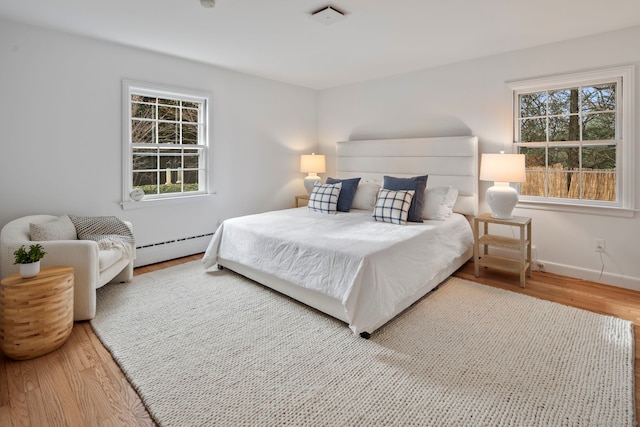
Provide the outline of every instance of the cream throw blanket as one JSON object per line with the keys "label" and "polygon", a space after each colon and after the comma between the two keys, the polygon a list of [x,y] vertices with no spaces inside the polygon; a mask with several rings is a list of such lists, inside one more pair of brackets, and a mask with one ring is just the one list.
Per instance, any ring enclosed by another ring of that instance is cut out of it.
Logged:
{"label": "cream throw blanket", "polygon": [[85,240],[92,240],[97,242],[100,249],[121,249],[125,256],[131,259],[135,259],[135,243],[133,234],[127,225],[122,221],[114,216],[82,217],[69,215],[69,217],[76,228],[78,239]]}

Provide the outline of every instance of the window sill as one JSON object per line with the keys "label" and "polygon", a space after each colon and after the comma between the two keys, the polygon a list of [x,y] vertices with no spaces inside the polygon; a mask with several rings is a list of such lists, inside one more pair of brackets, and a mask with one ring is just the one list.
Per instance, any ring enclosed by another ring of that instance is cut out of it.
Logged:
{"label": "window sill", "polygon": [[516,208],[528,209],[574,213],[604,216],[608,216],[626,218],[633,218],[637,209],[633,209],[618,207],[583,205],[560,203],[525,200],[519,200]]}
{"label": "window sill", "polygon": [[124,201],[120,203],[123,210],[127,210],[145,208],[161,206],[174,205],[198,201],[208,198],[216,194],[215,192],[213,193],[192,195],[186,196],[172,197],[148,199],[145,198],[140,201]]}

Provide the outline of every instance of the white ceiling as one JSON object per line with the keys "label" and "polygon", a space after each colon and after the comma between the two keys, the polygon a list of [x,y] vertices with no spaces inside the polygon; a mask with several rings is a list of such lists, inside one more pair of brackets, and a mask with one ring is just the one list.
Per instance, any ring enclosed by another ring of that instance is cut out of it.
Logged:
{"label": "white ceiling", "polygon": [[[0,17],[152,50],[207,63],[242,72],[316,89],[322,89],[525,48],[640,25],[640,0],[337,0],[330,2],[319,0],[217,0],[214,8],[203,8],[197,0],[0,0]],[[347,18],[330,26],[311,19],[310,13],[328,4],[347,13]]]}

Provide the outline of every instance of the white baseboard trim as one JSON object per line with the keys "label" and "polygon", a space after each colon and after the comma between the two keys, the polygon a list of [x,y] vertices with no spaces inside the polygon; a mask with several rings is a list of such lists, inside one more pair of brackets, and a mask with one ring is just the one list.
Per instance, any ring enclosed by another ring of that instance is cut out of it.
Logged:
{"label": "white baseboard trim", "polygon": [[640,291],[640,278],[637,278],[611,273],[604,271],[601,274],[600,270],[595,270],[560,264],[549,261],[538,260],[544,265],[542,271],[562,275],[574,278],[582,279],[632,290],[636,291]]}
{"label": "white baseboard trim", "polygon": [[[532,269],[536,271],[547,272],[570,277],[604,284],[619,287],[636,291],[640,291],[640,278],[636,278],[607,272],[606,269],[601,274],[600,270],[587,269],[553,262],[552,261],[537,259],[537,252],[535,247],[532,247]],[[506,249],[492,247],[489,252],[499,256],[508,257],[515,257],[514,252]]]}

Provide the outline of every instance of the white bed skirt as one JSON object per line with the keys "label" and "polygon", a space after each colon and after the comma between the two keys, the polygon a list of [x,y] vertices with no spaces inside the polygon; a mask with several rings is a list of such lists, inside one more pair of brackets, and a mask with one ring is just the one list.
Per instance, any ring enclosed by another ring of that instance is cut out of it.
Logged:
{"label": "white bed skirt", "polygon": [[[236,262],[219,258],[217,265],[230,270],[292,298],[323,313],[349,324],[345,308],[341,301],[330,297],[317,291],[300,287],[270,274],[253,269]],[[353,331],[360,333],[372,333],[430,292],[467,262],[473,255],[473,249],[469,248],[465,253],[453,260],[449,266],[423,285],[416,294],[398,303],[397,308],[390,316],[381,319],[366,331]]]}

